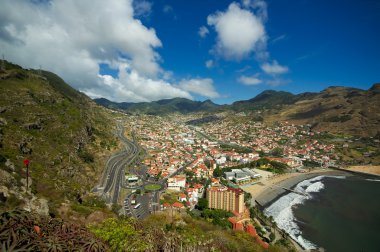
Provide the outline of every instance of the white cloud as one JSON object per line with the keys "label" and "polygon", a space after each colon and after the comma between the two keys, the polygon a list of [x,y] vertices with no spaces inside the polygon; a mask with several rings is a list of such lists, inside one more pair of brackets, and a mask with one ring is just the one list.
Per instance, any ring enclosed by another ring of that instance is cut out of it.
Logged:
{"label": "white cloud", "polygon": [[255,76],[243,76],[245,75],[242,76],[238,78],[238,82],[242,83],[242,84],[250,86],[257,85],[262,83],[262,80],[261,80]]}
{"label": "white cloud", "polygon": [[[64,1],[56,0],[44,1],[2,0],[0,11],[0,47],[8,60],[29,68],[37,68],[41,65],[43,69],[55,72],[71,85],[93,97],[103,97],[118,101],[142,101],[157,100],[162,98],[181,97],[191,98],[190,93],[167,81],[158,79],[159,77],[170,78],[170,72],[162,69],[159,64],[160,56],[154,49],[163,46],[154,29],[145,27],[134,15],[145,13],[152,7],[148,1],[138,1],[140,5],[140,10],[134,10],[132,0],[111,0],[107,1],[99,0],[68,0]],[[99,67],[101,63],[120,70],[118,78],[105,75],[99,75]]]}
{"label": "white cloud", "polygon": [[201,95],[202,96],[212,98],[216,98],[220,97],[219,93],[215,90],[215,88],[213,84],[213,80],[209,78],[204,78],[206,79],[197,78],[199,79],[185,79],[181,81],[180,80],[179,86],[181,89],[190,92]]}
{"label": "white cloud", "polygon": [[113,100],[120,101],[138,102],[145,101],[150,101],[176,97],[182,97],[192,99],[192,97],[188,91],[183,90],[176,86],[164,80],[148,78],[140,75],[137,71],[132,69],[128,63],[121,63],[119,66],[119,75],[117,79],[109,75],[99,75],[100,82],[105,84],[100,88],[94,89],[90,88],[83,91],[90,94],[94,97],[108,97],[112,96]]}
{"label": "white cloud", "polygon": [[281,66],[275,59],[272,64],[268,63],[265,63],[261,65],[262,70],[266,73],[269,74],[274,74],[272,75],[281,74],[287,73],[289,69],[285,66]]}
{"label": "white cloud", "polygon": [[213,26],[217,33],[217,43],[215,49],[216,53],[227,59],[239,60],[251,54],[255,49],[265,47],[265,46],[259,44],[266,44],[266,37],[265,28],[262,20],[249,10],[240,7],[238,3],[234,2],[229,5],[228,9],[224,12],[219,11],[214,14],[208,16],[207,21],[208,25]]}
{"label": "white cloud", "polygon": [[267,12],[267,3],[263,0],[243,0],[242,3],[245,8],[250,8],[255,10],[258,17],[264,21],[267,20],[268,15]]}
{"label": "white cloud", "polygon": [[198,33],[201,38],[205,38],[209,32],[208,28],[204,26],[201,26],[199,29]]}
{"label": "white cloud", "polygon": [[[267,74],[273,75],[278,74],[282,74],[288,72],[288,67],[279,65],[274,59],[273,63],[269,63],[270,55],[267,49],[267,36],[264,25],[268,18],[267,7],[266,1],[262,0],[241,0],[241,4],[234,2],[230,4],[226,11],[219,11],[208,16],[207,21],[208,25],[214,27],[217,34],[216,43],[212,51],[217,56],[221,56],[227,60],[239,60],[254,55],[257,62],[261,65],[261,69]],[[241,76],[246,78],[240,79],[243,84],[252,83],[251,85],[258,84],[258,80],[246,79],[249,77]],[[273,40],[275,42],[286,38],[286,34]]]}
{"label": "white cloud", "polygon": [[145,0],[133,0],[133,4],[134,12],[135,16],[139,17],[142,16],[148,16],[151,14],[152,10],[152,5],[154,5],[150,2]]}
{"label": "white cloud", "polygon": [[205,64],[207,68],[211,68],[214,67],[214,63],[215,64],[213,60],[207,60],[205,63]]}

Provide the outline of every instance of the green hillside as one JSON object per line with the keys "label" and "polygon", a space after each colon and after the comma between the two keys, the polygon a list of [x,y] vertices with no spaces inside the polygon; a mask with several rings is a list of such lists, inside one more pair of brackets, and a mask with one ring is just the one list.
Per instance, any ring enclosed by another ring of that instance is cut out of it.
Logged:
{"label": "green hillside", "polygon": [[113,109],[123,110],[129,113],[138,113],[154,115],[162,115],[177,112],[184,114],[195,112],[209,112],[216,111],[220,106],[208,100],[202,102],[198,101],[194,101],[184,98],[179,98],[167,99],[156,101],[150,102],[130,103],[126,102],[118,103],[110,101],[104,98],[98,99],[94,101],[100,105]]}
{"label": "green hillside", "polygon": [[[0,73],[0,177],[1,197],[0,208],[5,209],[21,206],[27,209],[33,209],[46,214],[46,212],[57,214],[62,202],[72,202],[90,190],[97,182],[105,163],[105,159],[116,144],[113,134],[113,124],[104,108],[99,107],[89,98],[71,87],[55,74],[44,71],[26,70],[7,62],[6,69]],[[23,166],[23,159],[30,159],[30,170],[31,184],[29,193],[25,193],[26,181],[26,170]]]}

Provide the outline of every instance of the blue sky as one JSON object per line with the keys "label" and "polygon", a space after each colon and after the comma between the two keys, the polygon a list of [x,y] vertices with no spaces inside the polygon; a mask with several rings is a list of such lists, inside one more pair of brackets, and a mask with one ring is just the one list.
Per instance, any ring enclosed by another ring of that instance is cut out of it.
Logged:
{"label": "blue sky", "polygon": [[[366,89],[376,82],[380,81],[380,1],[340,1],[336,0],[322,1],[301,0],[283,1],[267,1],[268,18],[265,27],[268,37],[267,47],[270,55],[282,64],[289,68],[289,72],[277,77],[282,82],[278,85],[270,85],[263,83],[253,86],[246,86],[236,81],[242,73],[246,75],[264,74],[253,55],[238,61],[216,59],[218,66],[210,69],[205,67],[206,60],[215,60],[215,56],[209,53],[215,43],[215,31],[207,25],[207,16],[216,11],[225,11],[232,1],[177,1],[173,1],[154,1],[151,16],[141,19],[146,25],[154,27],[165,47],[159,51],[164,60],[162,64],[165,69],[171,69],[179,78],[196,75],[213,78],[217,89],[223,97],[214,100],[220,103],[227,103],[241,99],[248,99],[266,89],[284,90],[296,93],[311,91],[319,91],[331,85],[351,86]],[[204,25],[209,28],[209,34],[203,39],[197,36],[198,28]],[[165,5],[171,6],[172,10],[169,14],[162,11]]]}
{"label": "blue sky", "polygon": [[[5,0],[0,15],[0,49],[5,52],[6,58],[26,67],[42,67],[57,73],[73,86],[93,97],[104,97],[116,101],[148,101],[176,97],[184,97],[196,100],[210,99],[220,104],[251,98],[266,89],[284,90],[295,93],[320,91],[331,85],[349,86],[367,89],[373,84],[380,81],[380,2],[375,0],[320,0],[292,0],[288,1],[272,0],[244,0],[240,1],[208,0],[185,1],[181,0],[115,0],[105,1],[97,0],[37,1]],[[24,13],[14,14],[16,9]]]}

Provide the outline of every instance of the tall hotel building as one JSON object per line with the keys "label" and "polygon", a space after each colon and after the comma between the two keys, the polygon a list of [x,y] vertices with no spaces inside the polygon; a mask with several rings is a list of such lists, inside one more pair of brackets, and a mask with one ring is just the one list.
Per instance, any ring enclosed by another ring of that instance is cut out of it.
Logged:
{"label": "tall hotel building", "polygon": [[207,189],[206,195],[208,202],[208,207],[214,209],[221,209],[233,212],[240,214],[244,212],[244,194],[243,190],[239,189],[223,187],[211,187]]}

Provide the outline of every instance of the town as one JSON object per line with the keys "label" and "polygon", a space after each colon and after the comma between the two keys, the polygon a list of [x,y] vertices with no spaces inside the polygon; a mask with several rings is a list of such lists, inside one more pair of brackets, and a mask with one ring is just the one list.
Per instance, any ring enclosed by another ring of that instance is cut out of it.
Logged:
{"label": "town", "polygon": [[[331,144],[326,144],[319,140],[321,133],[310,131],[310,125],[295,125],[285,122],[270,127],[261,122],[253,122],[241,115],[226,117],[220,120],[208,122],[201,125],[193,125],[189,122],[194,121],[195,116],[175,115],[162,117],[151,115],[129,115],[125,129],[130,129],[145,152],[142,163],[149,181],[166,181],[159,195],[159,207],[154,210],[187,212],[193,215],[206,216],[204,209],[215,209],[224,211],[225,216],[218,223],[236,230],[244,230],[266,246],[257,233],[266,241],[270,241],[269,234],[265,235],[264,223],[255,218],[256,222],[251,218],[254,213],[251,207],[258,204],[249,192],[251,186],[285,173],[294,173],[307,172],[312,169],[326,167],[334,165],[338,157],[334,152],[335,146]],[[126,168],[126,178],[132,183],[138,184],[138,177],[131,177]],[[140,204],[133,199],[134,209],[140,208]]]}

